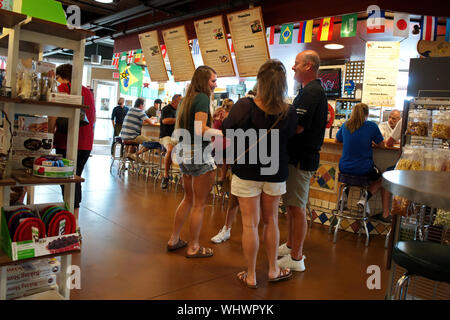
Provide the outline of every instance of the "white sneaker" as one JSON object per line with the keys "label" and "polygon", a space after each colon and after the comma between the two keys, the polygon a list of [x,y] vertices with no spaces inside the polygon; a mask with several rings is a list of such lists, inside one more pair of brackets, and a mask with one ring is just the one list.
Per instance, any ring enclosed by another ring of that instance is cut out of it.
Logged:
{"label": "white sneaker", "polygon": [[293,271],[303,272],[306,268],[305,267],[304,261],[306,258],[303,254],[302,260],[298,261],[293,260],[290,254],[285,256],[277,261],[277,265],[281,268],[288,268]]}
{"label": "white sneaker", "polygon": [[[357,203],[358,206],[361,212],[363,211],[364,207],[365,199],[360,199]],[[369,216],[370,213],[369,202],[367,202],[366,207],[366,212]]]}
{"label": "white sneaker", "polygon": [[278,248],[278,256],[286,256],[290,254],[291,253],[291,249],[287,247],[287,243],[285,243],[281,245]]}
{"label": "white sneaker", "polygon": [[212,242],[218,244],[226,241],[230,238],[231,234],[231,228],[227,229],[225,225],[219,232],[216,236],[212,237],[211,240]]}

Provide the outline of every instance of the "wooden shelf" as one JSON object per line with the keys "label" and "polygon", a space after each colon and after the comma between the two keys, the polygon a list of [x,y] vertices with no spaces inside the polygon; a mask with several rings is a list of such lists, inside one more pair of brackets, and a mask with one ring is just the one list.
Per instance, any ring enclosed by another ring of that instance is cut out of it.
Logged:
{"label": "wooden shelf", "polygon": [[11,28],[18,24],[19,22],[23,21],[28,17],[25,15],[14,12],[6,10],[0,9],[0,27]]}
{"label": "wooden shelf", "polygon": [[65,300],[63,296],[59,294],[56,290],[48,290],[46,291],[27,296],[15,299],[16,300]]}
{"label": "wooden shelf", "polygon": [[90,107],[83,105],[79,105],[60,103],[51,102],[45,101],[29,100],[25,100],[17,98],[0,97],[0,103],[2,102],[7,103],[28,104],[40,106],[60,107],[69,108],[81,108],[86,109]]}
{"label": "wooden shelf", "polygon": [[45,178],[33,176],[26,173],[25,170],[13,170],[12,174],[12,178],[16,180],[19,184],[28,185],[38,185],[49,184],[56,185],[54,184],[76,183],[80,183],[85,181],[85,179],[78,176],[74,176],[73,178],[66,179],[60,178]]}
{"label": "wooden shelf", "polygon": [[36,18],[32,18],[31,22],[23,25],[20,29],[27,30],[42,33],[49,35],[71,40],[80,41],[92,36],[95,36],[95,32],[90,31],[82,29],[70,29],[66,26],[62,24],[51,22]]}
{"label": "wooden shelf", "polygon": [[4,179],[0,179],[0,186],[12,186],[16,185],[17,182],[14,179],[8,178]]}
{"label": "wooden shelf", "polygon": [[82,251],[80,250],[73,250],[55,254],[51,254],[37,257],[14,261],[9,258],[10,257],[1,250],[3,249],[0,249],[0,267],[11,265],[19,263],[23,263],[26,262],[45,258],[49,258],[74,254],[79,253]]}

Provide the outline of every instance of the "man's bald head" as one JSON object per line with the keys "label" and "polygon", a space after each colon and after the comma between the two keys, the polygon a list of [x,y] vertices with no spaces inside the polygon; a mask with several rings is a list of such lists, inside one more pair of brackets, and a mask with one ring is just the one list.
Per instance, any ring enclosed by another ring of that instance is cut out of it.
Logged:
{"label": "man's bald head", "polygon": [[320,64],[320,58],[316,51],[310,50],[306,50],[301,52],[296,56],[294,65],[291,69],[295,71],[294,79],[302,84],[304,86],[311,81],[317,79],[317,72],[319,68]]}
{"label": "man's bald head", "polygon": [[319,70],[320,64],[320,58],[317,52],[313,50],[306,50],[299,53],[300,60],[306,63],[311,63],[311,65],[316,72]]}
{"label": "man's bald head", "polygon": [[388,123],[392,129],[394,129],[396,125],[400,120],[401,118],[401,114],[399,110],[392,110],[389,115],[388,122]]}

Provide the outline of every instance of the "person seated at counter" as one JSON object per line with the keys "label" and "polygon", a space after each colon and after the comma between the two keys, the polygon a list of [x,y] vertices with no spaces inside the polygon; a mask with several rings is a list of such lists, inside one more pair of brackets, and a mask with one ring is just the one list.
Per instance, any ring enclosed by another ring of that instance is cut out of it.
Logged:
{"label": "person seated at counter", "polygon": [[[152,124],[151,120],[147,116],[144,111],[145,100],[139,97],[135,102],[134,107],[129,110],[125,117],[120,135],[123,140],[130,140],[141,145],[143,143],[147,141],[151,141],[151,139],[141,134],[142,127],[143,123]],[[139,155],[149,150],[148,148],[142,147],[135,154],[131,154],[130,157],[132,160],[136,160]]]}
{"label": "person seated at counter", "polygon": [[145,113],[149,118],[158,116],[157,115],[157,111],[159,111],[161,107],[162,103],[162,100],[160,99],[156,99],[154,102],[154,106],[151,107],[145,111]]}
{"label": "person seated at counter", "polygon": [[[369,113],[369,109],[367,105],[363,103],[358,103],[353,109],[350,119],[344,123],[337,133],[336,138],[336,142],[343,143],[343,151],[339,163],[339,169],[342,173],[359,176],[367,176],[371,182],[368,190],[367,201],[374,194],[382,189],[381,184],[381,172],[374,164],[373,158],[372,141],[378,147],[384,148],[383,137],[377,125],[373,122],[367,120]],[[383,201],[383,216],[389,216],[389,205]],[[362,210],[364,206],[364,194],[357,204]],[[348,188],[344,193],[344,197],[348,197]],[[367,203],[367,213],[370,213],[369,207]]]}
{"label": "person seated at counter", "polygon": [[379,128],[382,134],[385,141],[387,141],[396,127],[397,123],[399,123],[401,119],[401,114],[399,110],[398,110],[393,109],[390,113],[387,121],[382,122],[379,124]]}
{"label": "person seated at counter", "polygon": [[400,142],[401,137],[402,121],[398,121],[395,127],[388,137],[385,142],[385,145],[388,147],[393,147],[393,145]]}
{"label": "person seated at counter", "polygon": [[162,109],[161,115],[160,126],[160,142],[164,147],[167,151],[166,153],[165,160],[164,175],[162,179],[161,186],[162,189],[167,189],[169,180],[169,171],[173,162],[171,157],[174,144],[171,138],[173,132],[175,128],[176,118],[176,114],[177,108],[182,98],[181,94],[175,94],[172,99],[171,103],[166,106]]}

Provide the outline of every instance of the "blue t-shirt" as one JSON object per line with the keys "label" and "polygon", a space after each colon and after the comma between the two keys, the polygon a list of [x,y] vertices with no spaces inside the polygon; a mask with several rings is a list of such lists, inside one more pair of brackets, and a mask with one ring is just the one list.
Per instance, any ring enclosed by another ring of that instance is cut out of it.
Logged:
{"label": "blue t-shirt", "polygon": [[336,138],[339,142],[343,142],[343,151],[339,163],[339,168],[341,172],[356,175],[364,175],[370,172],[374,165],[373,161],[372,140],[377,144],[383,141],[383,137],[377,125],[373,122],[369,121],[365,121],[363,125],[359,129],[352,133],[347,128],[345,123],[337,133]]}

